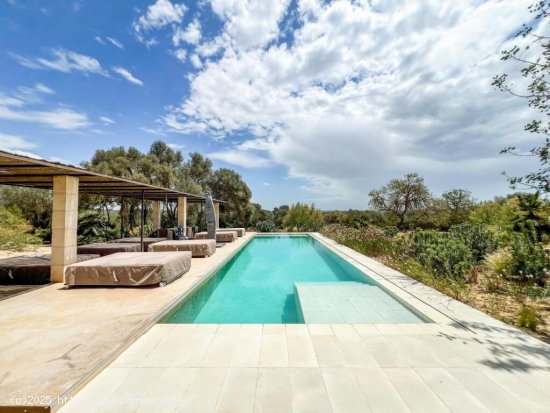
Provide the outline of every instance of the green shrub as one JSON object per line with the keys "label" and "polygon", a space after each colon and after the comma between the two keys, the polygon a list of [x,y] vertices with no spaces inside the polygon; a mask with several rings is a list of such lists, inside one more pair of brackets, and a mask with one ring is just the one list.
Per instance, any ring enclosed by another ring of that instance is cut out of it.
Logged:
{"label": "green shrub", "polygon": [[527,328],[532,331],[536,331],[537,326],[540,324],[540,316],[535,308],[527,305],[523,305],[519,311],[517,317],[517,324],[521,327]]}
{"label": "green shrub", "polygon": [[323,214],[313,205],[310,206],[306,204],[297,203],[297,204],[292,205],[285,217],[283,223],[284,227],[291,231],[319,231],[323,224]]}
{"label": "green shrub", "polygon": [[0,248],[7,250],[23,250],[30,244],[41,244],[41,239],[29,233],[34,229],[23,217],[21,211],[15,207],[5,208],[7,207],[0,206]]}
{"label": "green shrub", "polygon": [[537,233],[533,223],[529,222],[522,228],[521,232],[512,234],[511,244],[512,256],[513,260],[511,269],[513,275],[518,277],[523,281],[534,281],[539,285],[543,286],[546,282],[546,277],[548,273],[548,258],[542,246],[537,240]]}
{"label": "green shrub", "polygon": [[89,243],[109,240],[116,237],[116,233],[113,225],[109,225],[103,216],[101,212],[92,210],[82,212],[79,216],[78,229],[78,243]]}
{"label": "green shrub", "polygon": [[420,263],[424,265],[436,275],[444,277],[450,277],[458,279],[465,279],[475,262],[473,254],[465,244],[449,236],[445,233],[441,233],[434,231],[421,231],[412,232],[410,240],[413,254]]}
{"label": "green shrub", "polygon": [[453,238],[461,242],[469,248],[477,262],[481,262],[487,254],[491,253],[497,249],[499,245],[499,241],[497,235],[495,234],[485,226],[478,224],[461,224],[450,227],[449,235]]}
{"label": "green shrub", "polygon": [[504,248],[498,250],[491,253],[486,256],[483,262],[484,267],[492,274],[500,276],[509,276],[513,268],[513,256],[510,248]]}
{"label": "green shrub", "polygon": [[255,227],[257,231],[262,232],[275,232],[277,228],[274,222],[266,220],[264,221],[259,221],[257,222]]}

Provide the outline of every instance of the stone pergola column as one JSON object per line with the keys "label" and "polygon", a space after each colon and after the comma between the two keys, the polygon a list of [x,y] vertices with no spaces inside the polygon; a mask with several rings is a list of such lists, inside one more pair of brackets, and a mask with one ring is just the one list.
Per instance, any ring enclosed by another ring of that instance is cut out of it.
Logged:
{"label": "stone pergola column", "polygon": [[64,273],[65,267],[76,262],[77,256],[77,239],[78,209],[79,177],[67,176],[54,176],[53,181],[53,202],[52,225],[51,262],[51,283],[64,282]]}
{"label": "stone pergola column", "polygon": [[177,218],[178,227],[180,225],[184,226],[183,227],[183,236],[186,237],[187,235],[186,225],[187,221],[187,198],[185,197],[178,197]]}
{"label": "stone pergola column", "polygon": [[218,202],[214,202],[215,218],[215,228],[218,229],[219,229],[219,225],[220,209],[220,205]]}
{"label": "stone pergola column", "polygon": [[157,230],[161,228],[161,216],[162,212],[161,205],[161,201],[153,201],[153,230]]}

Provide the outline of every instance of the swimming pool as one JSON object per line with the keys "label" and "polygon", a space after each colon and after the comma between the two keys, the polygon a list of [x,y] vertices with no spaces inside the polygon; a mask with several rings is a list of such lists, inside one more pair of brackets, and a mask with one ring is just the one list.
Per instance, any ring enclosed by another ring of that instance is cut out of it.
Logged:
{"label": "swimming pool", "polygon": [[[162,322],[169,323],[303,323],[306,308],[311,317],[321,313],[330,315],[347,308],[351,311],[360,312],[365,322],[426,322],[425,318],[380,286],[361,271],[340,257],[311,236],[256,236],[201,287],[171,311]],[[351,292],[365,291],[364,294],[346,294],[344,287]]]}

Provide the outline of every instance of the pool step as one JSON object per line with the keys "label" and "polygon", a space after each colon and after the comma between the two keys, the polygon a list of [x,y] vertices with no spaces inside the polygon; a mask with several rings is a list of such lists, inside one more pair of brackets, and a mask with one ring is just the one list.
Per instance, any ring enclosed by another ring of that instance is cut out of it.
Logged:
{"label": "pool step", "polygon": [[419,323],[426,322],[399,300],[378,286],[351,281],[346,282],[300,283],[294,283],[296,294],[296,305],[305,323]]}

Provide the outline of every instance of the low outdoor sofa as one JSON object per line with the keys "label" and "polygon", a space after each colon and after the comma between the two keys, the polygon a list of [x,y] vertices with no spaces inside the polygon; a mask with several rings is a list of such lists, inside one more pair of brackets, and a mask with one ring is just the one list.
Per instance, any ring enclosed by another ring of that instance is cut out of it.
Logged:
{"label": "low outdoor sofa", "polygon": [[216,241],[207,239],[199,239],[197,240],[167,240],[149,245],[148,250],[152,252],[167,251],[189,251],[192,253],[192,257],[208,257],[216,252]]}
{"label": "low outdoor sofa", "polygon": [[134,287],[156,285],[165,285],[177,279],[187,272],[191,266],[191,252],[122,252],[83,262],[70,265],[65,269],[65,284],[69,286],[119,286]]}
{"label": "low outdoor sofa", "polygon": [[232,231],[236,231],[238,235],[238,237],[240,237],[244,236],[246,232],[245,228],[221,228],[216,230],[218,231],[216,232],[223,232]]}
{"label": "low outdoor sofa", "polygon": [[[51,254],[26,254],[28,255],[6,258],[0,260],[0,285],[31,285],[46,284],[50,283],[51,269]],[[76,256],[78,262],[99,258],[99,255],[89,254],[80,254]]]}
{"label": "low outdoor sofa", "polygon": [[103,257],[109,255],[120,252],[141,252],[141,243],[111,242],[105,242],[103,243],[98,243],[83,245],[77,247],[77,254],[97,254]]}
{"label": "low outdoor sofa", "polygon": [[[109,243],[136,243],[140,244],[141,242],[141,238],[139,237],[130,237],[128,238],[123,238],[114,240]],[[144,249],[147,250],[148,246],[154,243],[160,242],[166,240],[166,238],[162,238],[144,237],[143,240],[144,245]]]}
{"label": "low outdoor sofa", "polygon": [[[238,236],[236,231],[216,231],[216,242],[225,243],[232,242],[236,240],[237,240]],[[194,239],[208,239],[208,233],[206,232],[200,232],[196,234],[195,235]]]}

